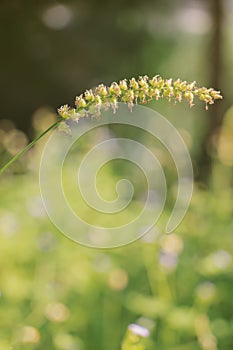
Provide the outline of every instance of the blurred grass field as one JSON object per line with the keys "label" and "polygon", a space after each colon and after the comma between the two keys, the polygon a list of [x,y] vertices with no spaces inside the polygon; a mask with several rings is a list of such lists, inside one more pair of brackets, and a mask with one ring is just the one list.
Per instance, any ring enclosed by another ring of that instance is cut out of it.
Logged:
{"label": "blurred grass field", "polygon": [[[30,153],[5,176],[1,176],[0,217],[0,349],[5,350],[31,349],[78,350],[118,350],[128,325],[133,322],[152,322],[151,344],[149,349],[172,350],[230,350],[233,346],[233,300],[232,296],[233,280],[233,249],[232,238],[233,226],[232,215],[233,201],[232,190],[229,186],[231,179],[231,168],[216,160],[212,191],[204,189],[200,184],[196,184],[190,208],[182,223],[174,233],[169,235],[164,234],[164,225],[170,213],[170,209],[167,205],[161,221],[149,233],[139,240],[125,247],[107,250],[86,248],[78,245],[63,236],[51,223],[44,210],[40,196],[38,180],[38,168],[40,155],[43,148],[43,142]],[[105,171],[103,181],[112,187],[112,170],[110,166]],[[28,163],[30,170],[22,171]]]}

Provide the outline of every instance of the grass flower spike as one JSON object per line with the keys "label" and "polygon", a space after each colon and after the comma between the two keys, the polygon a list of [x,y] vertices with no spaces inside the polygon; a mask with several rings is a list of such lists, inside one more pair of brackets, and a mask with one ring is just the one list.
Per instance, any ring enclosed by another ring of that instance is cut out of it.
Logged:
{"label": "grass flower spike", "polygon": [[189,83],[185,81],[169,79],[164,79],[158,75],[150,78],[146,75],[138,78],[124,79],[118,83],[114,82],[108,87],[103,84],[101,84],[94,89],[87,90],[82,94],[76,97],[75,106],[71,107],[66,104],[62,106],[58,109],[59,119],[52,125],[17,154],[4,165],[0,170],[0,175],[13,163],[28,150],[38,141],[51,130],[57,127],[62,131],[68,134],[71,132],[69,126],[64,120],[71,119],[77,123],[81,117],[91,116],[94,117],[100,117],[102,109],[107,110],[111,108],[115,114],[119,105],[117,103],[122,102],[128,105],[130,111],[135,104],[145,104],[153,100],[165,99],[169,101],[180,102],[183,100],[187,100],[191,108],[196,98],[204,102],[207,110],[209,105],[213,104],[215,100],[222,99],[220,92],[210,88],[202,87],[200,88],[196,86],[196,82]]}
{"label": "grass flower spike", "polygon": [[196,86],[196,82],[188,83],[179,79],[175,80],[171,79],[164,79],[157,75],[149,79],[147,75],[138,77],[138,79],[132,78],[127,81],[127,79],[122,80],[118,83],[114,82],[108,87],[102,84],[97,87],[93,90],[86,90],[86,92],[76,97],[75,104],[76,108],[72,108],[67,105],[62,106],[58,110],[59,115],[64,119],[70,118],[76,121],[81,117],[90,115],[91,116],[99,116],[102,108],[107,109],[112,108],[115,114],[119,102],[126,103],[131,110],[135,104],[140,103],[145,104],[153,100],[158,100],[164,98],[169,101],[180,102],[183,100],[187,100],[191,108],[194,104],[194,99],[196,98],[204,102],[207,110],[209,105],[213,104],[215,100],[222,99],[220,92],[210,88],[202,87],[200,88]]}

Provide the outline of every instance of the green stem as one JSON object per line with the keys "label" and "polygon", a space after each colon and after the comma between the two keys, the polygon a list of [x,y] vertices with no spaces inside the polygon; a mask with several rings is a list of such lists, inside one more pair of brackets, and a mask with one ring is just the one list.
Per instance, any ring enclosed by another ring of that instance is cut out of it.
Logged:
{"label": "green stem", "polygon": [[44,136],[51,130],[55,128],[61,122],[62,118],[61,118],[58,120],[47,129],[24,148],[12,158],[0,169],[0,175],[12,164],[22,155],[28,150],[38,141]]}

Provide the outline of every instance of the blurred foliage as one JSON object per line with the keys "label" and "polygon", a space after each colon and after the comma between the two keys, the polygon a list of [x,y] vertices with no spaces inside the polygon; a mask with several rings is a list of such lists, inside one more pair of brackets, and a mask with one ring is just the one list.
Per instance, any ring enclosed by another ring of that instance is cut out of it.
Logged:
{"label": "blurred foliage", "polygon": [[[149,321],[153,325],[146,349],[192,350],[196,349],[225,350],[231,349],[233,345],[232,289],[233,285],[233,254],[232,235],[233,229],[232,216],[233,212],[232,179],[232,152],[228,148],[224,148],[224,141],[230,143],[227,131],[232,124],[232,109],[225,115],[218,155],[216,159],[212,193],[204,190],[196,183],[191,206],[183,222],[174,234],[168,235],[163,234],[164,225],[171,211],[168,206],[157,226],[149,233],[135,243],[121,248],[109,250],[98,250],[81,247],[61,235],[48,219],[41,201],[37,176],[39,160],[43,146],[43,141],[34,149],[6,175],[1,177],[0,216],[0,306],[1,310],[0,327],[0,349],[31,349],[78,350],[93,349],[100,350],[118,350],[129,323],[136,323],[147,327]],[[111,167],[106,167],[101,173],[102,180],[109,189],[113,186],[114,162]],[[46,122],[42,112],[40,122],[33,125],[40,125]],[[85,153],[86,140],[80,149],[80,153]],[[53,119],[53,115],[49,113],[47,123]],[[12,132],[8,129],[5,136]],[[73,166],[68,162],[67,167]]]}

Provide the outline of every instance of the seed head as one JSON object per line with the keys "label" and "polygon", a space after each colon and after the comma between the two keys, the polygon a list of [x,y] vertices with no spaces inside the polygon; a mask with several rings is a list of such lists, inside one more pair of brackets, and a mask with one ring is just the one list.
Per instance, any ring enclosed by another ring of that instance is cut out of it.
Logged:
{"label": "seed head", "polygon": [[191,108],[194,104],[195,97],[206,103],[206,109],[218,99],[222,99],[220,91],[216,91],[212,88],[201,87],[197,87],[195,81],[188,83],[179,79],[174,80],[170,79],[164,79],[157,75],[149,79],[147,75],[139,76],[139,79],[131,78],[127,83],[127,79],[123,79],[119,83],[114,82],[108,87],[103,84],[101,84],[93,90],[86,90],[84,94],[77,96],[75,102],[76,108],[70,108],[67,104],[57,109],[60,116],[65,119],[71,118],[77,121],[80,117],[88,115],[99,116],[102,108],[106,110],[112,108],[115,114],[119,102],[125,102],[132,111],[133,106],[139,102],[144,104],[154,99],[157,100],[164,98],[169,101],[180,102],[184,99],[188,101]]}

